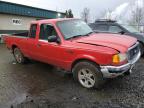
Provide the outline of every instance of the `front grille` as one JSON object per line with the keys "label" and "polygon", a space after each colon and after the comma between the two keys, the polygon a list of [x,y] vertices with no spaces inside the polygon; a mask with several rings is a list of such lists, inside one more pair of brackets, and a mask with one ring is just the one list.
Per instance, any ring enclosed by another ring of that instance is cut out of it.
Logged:
{"label": "front grille", "polygon": [[138,43],[134,45],[130,48],[129,47],[128,54],[128,60],[131,61],[137,56],[140,50],[139,48],[139,44]]}

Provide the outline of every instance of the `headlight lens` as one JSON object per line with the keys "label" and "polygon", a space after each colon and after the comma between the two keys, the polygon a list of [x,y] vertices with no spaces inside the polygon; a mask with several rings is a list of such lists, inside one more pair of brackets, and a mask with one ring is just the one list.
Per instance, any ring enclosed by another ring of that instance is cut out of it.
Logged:
{"label": "headlight lens", "polygon": [[119,53],[121,54],[117,54],[113,56],[113,61],[112,59],[113,63],[117,63],[115,64],[120,63],[126,60],[127,58],[127,54],[123,54]]}

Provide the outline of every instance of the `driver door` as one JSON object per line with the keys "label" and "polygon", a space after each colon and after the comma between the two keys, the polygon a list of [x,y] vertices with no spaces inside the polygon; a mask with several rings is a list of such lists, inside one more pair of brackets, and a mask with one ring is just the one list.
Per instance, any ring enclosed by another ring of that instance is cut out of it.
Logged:
{"label": "driver door", "polygon": [[47,63],[52,64],[57,64],[60,60],[60,51],[61,53],[60,49],[61,45],[55,42],[48,42],[48,37],[53,35],[58,36],[54,27],[50,24],[43,24],[40,26],[40,30],[38,44],[38,49],[40,60]]}

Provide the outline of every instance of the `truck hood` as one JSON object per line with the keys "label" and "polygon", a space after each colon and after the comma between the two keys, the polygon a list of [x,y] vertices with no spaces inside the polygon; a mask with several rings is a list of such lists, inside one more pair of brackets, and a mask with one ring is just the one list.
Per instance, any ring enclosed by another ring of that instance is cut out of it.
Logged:
{"label": "truck hood", "polygon": [[124,53],[125,52],[129,49],[128,48],[135,44],[137,41],[138,40],[132,37],[122,35],[114,34],[91,34],[90,36],[86,37],[85,37],[74,39],[75,42],[83,44],[95,45],[107,47],[112,48],[116,50]]}

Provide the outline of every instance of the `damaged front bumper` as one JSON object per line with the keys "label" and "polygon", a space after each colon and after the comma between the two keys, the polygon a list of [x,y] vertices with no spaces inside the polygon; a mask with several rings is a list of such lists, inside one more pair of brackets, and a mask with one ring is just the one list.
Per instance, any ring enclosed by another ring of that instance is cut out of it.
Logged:
{"label": "damaged front bumper", "polygon": [[141,55],[140,50],[139,52],[135,58],[131,61],[129,61],[129,63],[119,66],[100,66],[100,68],[104,78],[114,78],[121,75],[126,72],[128,71],[132,72],[132,70],[135,64],[139,59]]}

